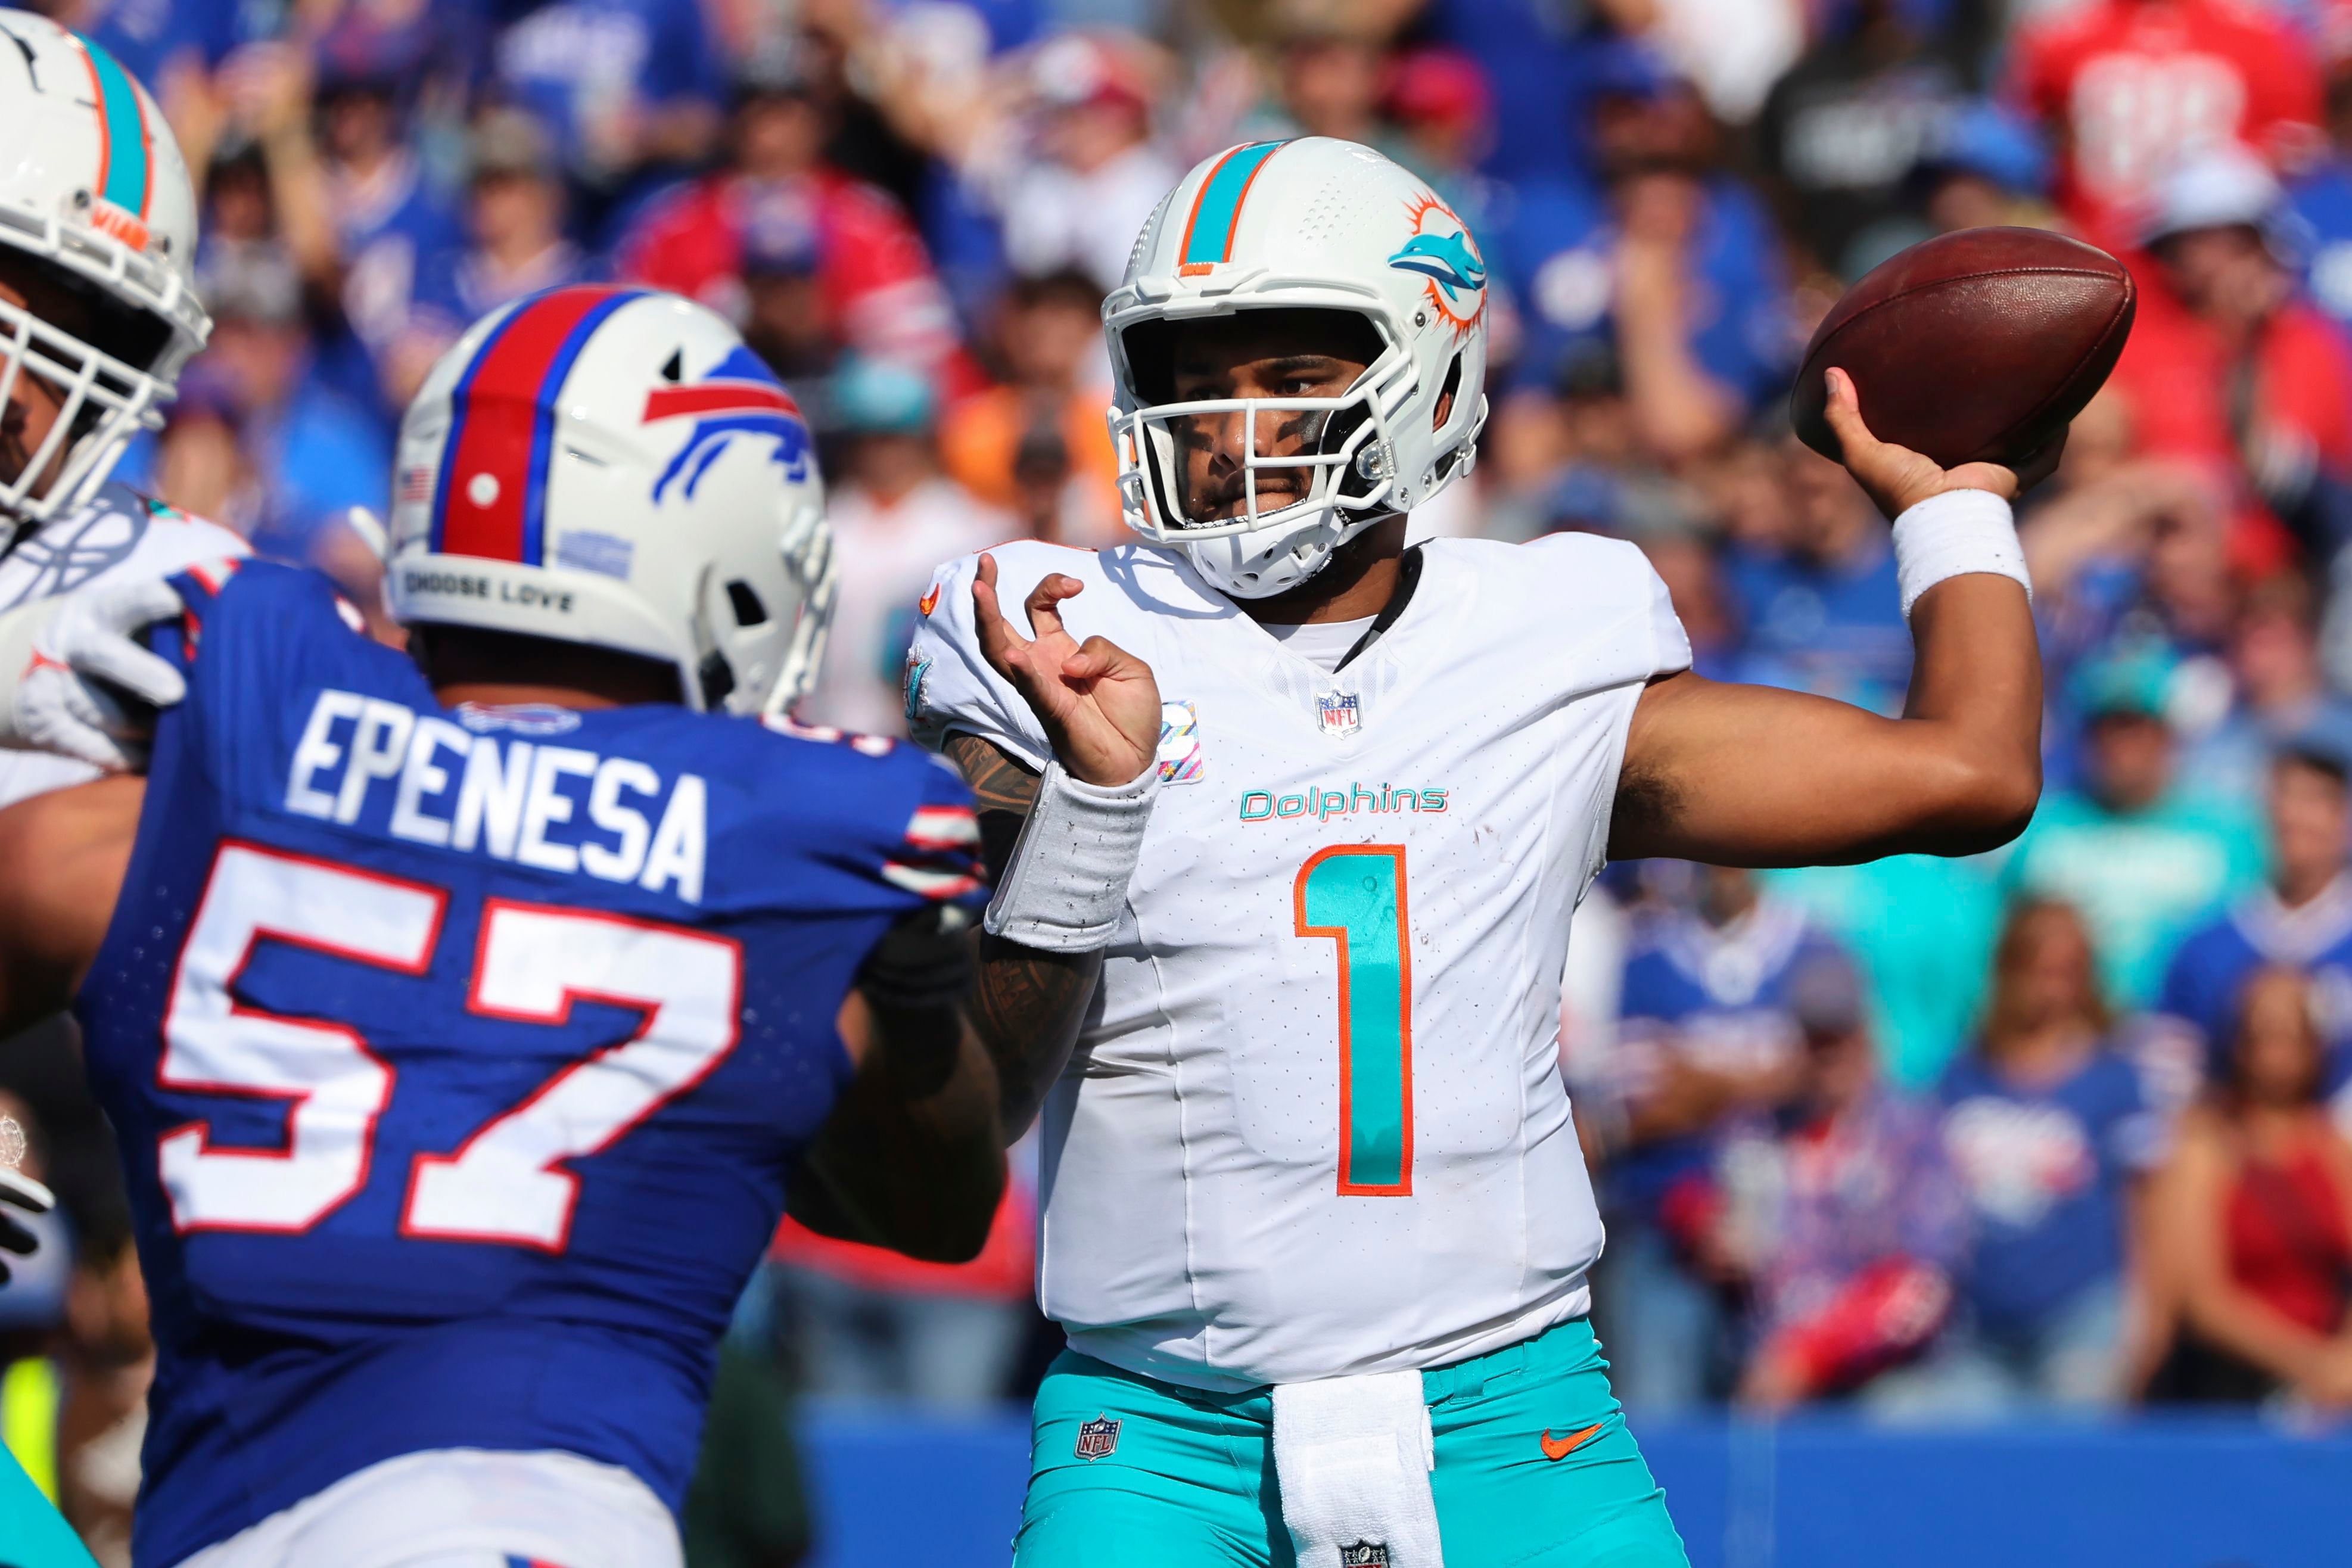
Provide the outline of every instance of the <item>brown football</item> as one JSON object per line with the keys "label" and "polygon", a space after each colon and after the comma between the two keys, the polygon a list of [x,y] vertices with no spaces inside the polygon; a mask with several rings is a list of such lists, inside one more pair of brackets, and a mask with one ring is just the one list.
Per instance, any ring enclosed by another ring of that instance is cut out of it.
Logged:
{"label": "brown football", "polygon": [[2136,311],[2136,286],[2121,261],[2091,245],[2035,228],[1996,226],[1958,231],[1908,247],[1863,277],[1831,309],[1809,342],[1791,395],[1793,428],[1807,446],[1835,459],[1841,445],[1825,420],[1826,369],[1840,366],[1853,379],[1864,421],[1878,438],[1920,451],[1946,468],[1978,460],[2014,463],[2043,447],[2085,405],[2111,373],[2128,334]]}

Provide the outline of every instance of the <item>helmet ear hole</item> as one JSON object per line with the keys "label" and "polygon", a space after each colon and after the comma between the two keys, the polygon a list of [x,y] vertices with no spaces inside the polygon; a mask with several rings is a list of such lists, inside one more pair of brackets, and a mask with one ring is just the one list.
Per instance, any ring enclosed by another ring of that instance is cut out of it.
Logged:
{"label": "helmet ear hole", "polygon": [[738,578],[726,584],[726,591],[739,627],[749,627],[765,624],[769,617],[765,605],[749,583]]}

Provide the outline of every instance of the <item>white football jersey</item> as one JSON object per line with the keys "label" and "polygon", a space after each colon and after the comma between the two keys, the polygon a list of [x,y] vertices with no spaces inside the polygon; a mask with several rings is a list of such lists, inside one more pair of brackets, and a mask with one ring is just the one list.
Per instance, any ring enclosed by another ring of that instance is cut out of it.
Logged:
{"label": "white football jersey", "polygon": [[[1151,664],[1164,704],[1159,795],[1093,1015],[1043,1120],[1040,1301],[1078,1350],[1135,1373],[1213,1391],[1439,1365],[1517,1342],[1583,1310],[1602,1232],[1556,1060],[1569,917],[1601,864],[1630,717],[1646,680],[1688,665],[1689,647],[1661,581],[1630,543],[1558,534],[1524,546],[1444,538],[1423,544],[1418,587],[1395,625],[1336,676],[1290,651],[1202,580],[1178,552],[1138,544],[1093,552],[1029,542],[998,548],[1000,600],[1013,616],[1041,575],[1061,571],[1087,584],[1062,610],[1075,637],[1101,634]],[[972,631],[971,556],[941,568],[908,660],[907,710],[919,740],[968,731],[1041,766],[1048,745],[1020,697],[985,665]]]}
{"label": "white football jersey", "polygon": [[[104,484],[88,504],[59,515],[20,534],[0,560],[0,612],[78,589],[105,575],[163,576],[200,563],[249,553],[246,541],[226,528],[150,500],[119,481]],[[0,806],[101,776],[99,769],[75,760],[42,752],[0,750]]]}

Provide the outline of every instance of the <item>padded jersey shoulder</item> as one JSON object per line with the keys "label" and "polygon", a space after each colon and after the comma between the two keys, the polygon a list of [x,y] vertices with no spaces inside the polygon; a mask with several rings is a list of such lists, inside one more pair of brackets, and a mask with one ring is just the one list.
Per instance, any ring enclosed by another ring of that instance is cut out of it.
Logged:
{"label": "padded jersey shoulder", "polygon": [[1665,585],[1639,548],[1628,542],[1581,532],[1559,532],[1517,544],[1480,539],[1434,539],[1421,545],[1437,572],[1424,577],[1424,589],[1458,572],[1475,583],[1477,634],[1518,647],[1549,650],[1547,663],[1583,690],[1648,679],[1688,668],[1692,651]]}

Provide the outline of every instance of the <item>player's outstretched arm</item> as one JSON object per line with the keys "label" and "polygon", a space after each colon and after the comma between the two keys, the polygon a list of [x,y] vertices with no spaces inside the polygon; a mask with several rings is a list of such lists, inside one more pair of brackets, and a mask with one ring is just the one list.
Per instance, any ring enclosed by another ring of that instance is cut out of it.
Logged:
{"label": "player's outstretched arm", "polygon": [[[1612,858],[1662,856],[1748,867],[1845,863],[1906,852],[1971,854],[2008,842],[2030,821],[2040,790],[2041,666],[2028,595],[2017,580],[1970,567],[1927,588],[1908,610],[1916,653],[1906,709],[1896,720],[1812,695],[1710,681],[1686,671],[1654,682],[1642,696],[1632,722],[1610,835]],[[2055,466],[2055,447],[2019,471],[1981,462],[1946,471],[1919,453],[1875,440],[1863,423],[1850,378],[1832,370],[1828,414],[1851,472],[1887,517],[1899,518],[1929,498],[1955,491],[1987,491],[2005,503]]]}
{"label": "player's outstretched arm", "polygon": [[[1067,1065],[1103,967],[1101,951],[1066,953],[1039,951],[998,936],[981,935],[978,973],[969,1006],[971,1024],[996,1067],[1003,1131],[1008,1140],[1017,1139],[1035,1117],[1051,1086]],[[989,742],[958,732],[943,747],[974,792],[982,835],[983,853],[993,877],[1001,881],[1039,789],[1041,775]]]}
{"label": "player's outstretched arm", "polygon": [[[795,1219],[820,1234],[882,1246],[927,1261],[955,1263],[973,1258],[983,1247],[1003,1194],[1005,1172],[995,1074],[988,1052],[960,1016],[971,973],[969,928],[913,921],[885,938],[841,1010],[838,1024],[856,1071],[793,1175],[787,1206]],[[961,911],[928,910],[929,918]]]}
{"label": "player's outstretched arm", "polygon": [[0,811],[0,1038],[66,1007],[97,953],[115,908],[131,851],[145,786],[139,777],[114,777],[33,797]]}

